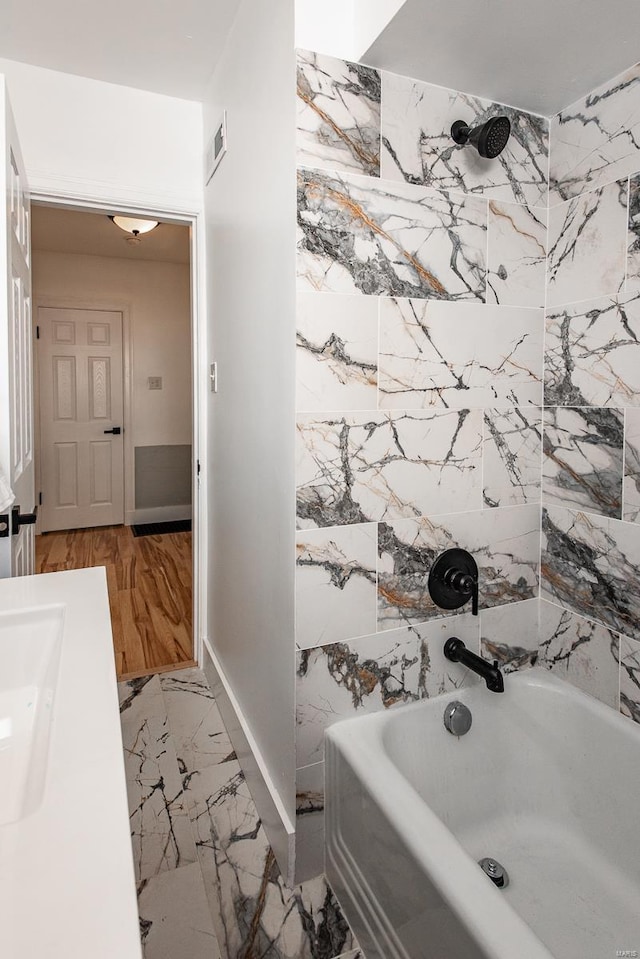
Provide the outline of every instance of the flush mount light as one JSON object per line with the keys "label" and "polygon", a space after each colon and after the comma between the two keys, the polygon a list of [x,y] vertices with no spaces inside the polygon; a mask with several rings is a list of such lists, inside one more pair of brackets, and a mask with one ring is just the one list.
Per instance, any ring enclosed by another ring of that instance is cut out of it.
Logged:
{"label": "flush mount light", "polygon": [[129,235],[125,238],[128,243],[136,245],[140,243],[140,236],[153,230],[159,225],[159,221],[118,215],[108,217],[118,227]]}

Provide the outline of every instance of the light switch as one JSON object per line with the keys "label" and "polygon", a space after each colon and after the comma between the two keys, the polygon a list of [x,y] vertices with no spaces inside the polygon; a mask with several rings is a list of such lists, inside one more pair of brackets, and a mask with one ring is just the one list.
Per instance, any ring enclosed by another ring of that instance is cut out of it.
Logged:
{"label": "light switch", "polygon": [[152,377],[148,377],[148,390],[162,390],[163,386],[162,377],[154,376]]}

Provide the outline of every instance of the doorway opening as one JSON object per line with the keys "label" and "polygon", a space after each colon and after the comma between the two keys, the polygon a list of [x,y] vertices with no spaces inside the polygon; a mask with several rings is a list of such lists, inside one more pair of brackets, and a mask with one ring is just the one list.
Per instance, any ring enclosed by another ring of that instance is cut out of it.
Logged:
{"label": "doorway opening", "polygon": [[137,237],[120,229],[110,215],[127,211],[84,209],[45,203],[33,203],[31,223],[35,349],[35,466],[39,512],[36,530],[36,573],[100,565],[106,567],[118,678],[123,679],[193,665],[196,658],[194,650],[194,555],[191,523],[197,499],[196,436],[193,379],[194,335],[192,225],[160,216],[156,229]]}

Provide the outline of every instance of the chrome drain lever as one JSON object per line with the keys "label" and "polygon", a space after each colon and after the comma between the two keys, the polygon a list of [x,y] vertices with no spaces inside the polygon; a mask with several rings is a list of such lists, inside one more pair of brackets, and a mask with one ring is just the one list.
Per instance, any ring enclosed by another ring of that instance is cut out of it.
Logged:
{"label": "chrome drain lever", "polygon": [[496,860],[489,857],[485,857],[479,861],[479,864],[485,874],[491,879],[494,884],[500,888],[506,888],[509,883],[509,877],[507,872],[501,864]]}

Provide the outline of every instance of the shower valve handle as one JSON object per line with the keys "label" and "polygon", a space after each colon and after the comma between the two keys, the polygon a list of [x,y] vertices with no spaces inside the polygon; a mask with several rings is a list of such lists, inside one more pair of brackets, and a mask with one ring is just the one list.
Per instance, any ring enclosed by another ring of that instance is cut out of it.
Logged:
{"label": "shower valve handle", "polygon": [[470,596],[472,601],[472,615],[478,615],[478,582],[477,577],[461,569],[454,568],[450,568],[444,573],[443,580],[447,586],[457,592],[468,597]]}

